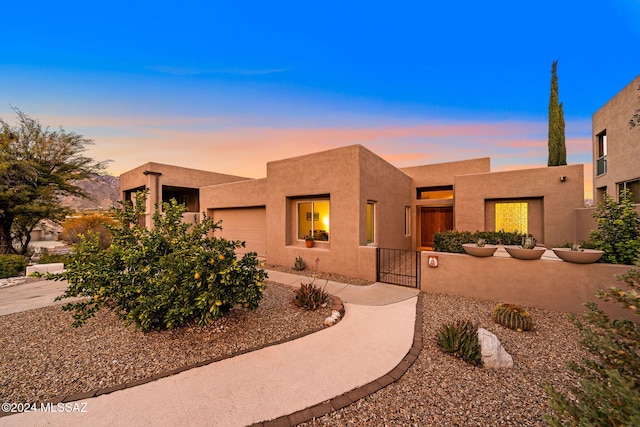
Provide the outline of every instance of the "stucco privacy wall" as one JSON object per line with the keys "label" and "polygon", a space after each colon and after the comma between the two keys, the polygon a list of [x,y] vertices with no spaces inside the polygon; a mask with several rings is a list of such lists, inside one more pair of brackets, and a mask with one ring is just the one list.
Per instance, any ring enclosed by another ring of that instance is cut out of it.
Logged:
{"label": "stucco privacy wall", "polygon": [[[640,128],[629,128],[629,121],[636,110],[640,105],[638,101],[640,81],[640,74],[596,112],[592,117],[593,149],[594,201],[600,201],[603,195],[597,191],[598,188],[607,187],[607,192],[612,195],[617,194],[616,184],[622,182],[640,178],[640,168],[638,164],[640,157]],[[598,135],[605,130],[607,135],[607,172],[597,177],[596,162],[598,158]]]}
{"label": "stucco privacy wall", "polygon": [[486,229],[486,219],[485,210],[487,201],[499,199],[509,199],[542,198],[543,207],[543,236],[534,236],[548,247],[576,240],[575,209],[584,207],[583,192],[583,165],[574,165],[531,169],[456,176],[454,185],[455,189],[455,228],[459,230],[474,231]]}
{"label": "stucco privacy wall", "polygon": [[[409,191],[409,178],[362,146],[356,145],[268,163],[267,168],[267,219],[268,227],[267,247],[268,261],[275,264],[293,265],[296,256],[301,256],[309,267],[315,266],[315,259],[319,260],[319,271],[329,271],[353,276],[360,263],[360,246],[366,242],[366,200],[379,200],[377,220],[379,244],[404,244],[408,239],[404,237],[404,208],[411,203]],[[297,240],[296,225],[296,202],[302,200],[308,200],[315,197],[330,198],[330,242],[316,241],[313,248],[306,248],[304,241]],[[400,237],[392,237],[390,232],[380,231],[388,225],[390,230],[400,230]],[[389,197],[381,198],[387,191]]]}
{"label": "stucco privacy wall", "polygon": [[[598,263],[581,265],[552,260],[539,260],[527,261],[495,256],[484,258],[474,257],[469,255],[437,252],[423,252],[421,262],[422,273],[420,290],[424,291],[471,297],[500,302],[506,302],[556,311],[580,314],[585,312],[584,302],[597,300],[598,306],[614,317],[628,317],[635,320],[629,310],[624,310],[618,305],[602,302],[595,297],[596,290],[616,286],[626,289],[626,284],[616,280],[616,276],[629,270],[630,266],[624,266]],[[433,268],[428,267],[428,256],[438,255],[439,267]]]}

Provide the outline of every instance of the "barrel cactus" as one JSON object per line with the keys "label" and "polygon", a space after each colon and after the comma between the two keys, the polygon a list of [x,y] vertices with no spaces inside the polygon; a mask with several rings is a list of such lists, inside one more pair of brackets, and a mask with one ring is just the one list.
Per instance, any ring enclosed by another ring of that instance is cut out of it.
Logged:
{"label": "barrel cactus", "polygon": [[486,240],[482,238],[479,238],[476,243],[477,247],[485,247],[486,243]]}
{"label": "barrel cactus", "polygon": [[505,303],[500,303],[494,308],[493,313],[494,320],[498,323],[510,329],[517,331],[527,331],[532,329],[532,320],[530,314],[522,307],[518,305]]}

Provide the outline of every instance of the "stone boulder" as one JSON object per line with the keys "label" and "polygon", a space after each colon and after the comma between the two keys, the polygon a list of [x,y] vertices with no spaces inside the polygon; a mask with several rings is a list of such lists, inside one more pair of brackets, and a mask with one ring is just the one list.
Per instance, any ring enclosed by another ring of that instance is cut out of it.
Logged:
{"label": "stone boulder", "polygon": [[483,366],[487,368],[509,368],[513,367],[513,361],[512,356],[508,353],[506,351],[496,336],[496,335],[483,328],[478,328],[478,338],[481,349]]}

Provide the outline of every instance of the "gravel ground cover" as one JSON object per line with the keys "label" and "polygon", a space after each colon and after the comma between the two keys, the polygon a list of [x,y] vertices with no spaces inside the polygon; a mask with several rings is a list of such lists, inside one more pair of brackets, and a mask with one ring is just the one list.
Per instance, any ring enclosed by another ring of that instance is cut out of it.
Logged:
{"label": "gravel ground cover", "polygon": [[[302,271],[295,270],[291,267],[267,264],[263,267],[268,270],[276,270],[281,272],[299,275],[308,277],[310,281],[314,275],[319,280],[326,280],[358,286],[367,286],[372,284],[375,282],[364,279],[351,277],[335,273],[327,272],[316,272],[308,268]],[[320,282],[321,286],[324,283]]]}
{"label": "gravel ground cover", "polygon": [[[543,415],[549,412],[548,399],[540,384],[544,381],[562,389],[579,382],[579,378],[565,366],[568,360],[578,360],[585,354],[578,345],[579,332],[567,319],[565,314],[537,309],[528,309],[534,321],[534,330],[529,332],[516,332],[496,324],[490,315],[496,303],[471,298],[425,293],[423,300],[424,313],[423,324],[424,332],[422,352],[417,360],[400,380],[352,405],[305,424],[312,426],[544,426]],[[441,352],[436,344],[435,339],[439,326],[457,319],[472,319],[498,336],[506,350],[514,357],[514,367],[510,369],[494,370],[472,367],[461,360]]]}
{"label": "gravel ground cover", "polygon": [[142,379],[174,369],[214,358],[230,356],[238,352],[322,329],[324,319],[331,314],[329,307],[310,312],[293,305],[293,288],[269,282],[259,308],[252,312],[234,309],[226,316],[204,327],[190,326],[160,332],[142,333],[131,326],[127,327],[111,311],[103,310],[81,328],[71,328],[72,315],[55,306],[0,316],[0,401],[20,403],[46,402],[59,396],[91,391]]}
{"label": "gravel ground cover", "polygon": [[[579,378],[565,366],[567,361],[580,359],[585,354],[578,344],[579,333],[563,313],[530,308],[535,330],[528,332],[515,332],[496,324],[490,315],[496,302],[440,294],[424,293],[423,347],[419,358],[399,381],[347,407],[305,424],[309,426],[544,426],[543,415],[549,412],[548,398],[539,384],[544,381],[562,389],[579,382]],[[71,317],[56,306],[0,317],[0,396],[3,401],[25,402],[42,401],[63,394],[76,393],[132,381],[203,360],[227,355],[320,328],[329,311],[307,312],[297,308],[291,302],[293,289],[270,282],[260,308],[254,312],[235,311],[205,328],[194,326],[166,332],[145,334],[123,326],[111,313],[104,312],[80,329],[70,329]],[[439,326],[458,319],[471,319],[497,335],[506,349],[514,358],[514,369],[498,370],[471,367],[463,361],[441,352],[434,341]],[[365,286],[371,282],[339,275],[318,273],[318,278]],[[268,265],[264,268],[311,276],[311,271],[297,272],[288,267]]]}

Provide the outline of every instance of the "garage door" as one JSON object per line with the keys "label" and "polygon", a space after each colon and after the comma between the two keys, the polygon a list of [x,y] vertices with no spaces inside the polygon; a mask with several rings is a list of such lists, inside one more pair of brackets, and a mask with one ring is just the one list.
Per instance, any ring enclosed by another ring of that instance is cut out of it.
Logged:
{"label": "garage door", "polygon": [[266,211],[264,207],[249,208],[215,209],[212,216],[216,222],[222,220],[222,230],[215,232],[216,236],[231,240],[239,240],[246,242],[246,247],[238,249],[237,253],[242,254],[248,252],[255,252],[261,257],[266,257]]}

